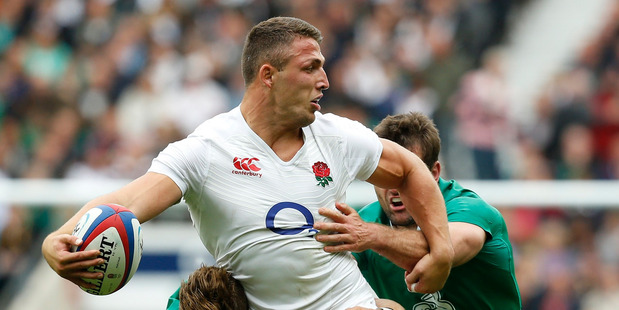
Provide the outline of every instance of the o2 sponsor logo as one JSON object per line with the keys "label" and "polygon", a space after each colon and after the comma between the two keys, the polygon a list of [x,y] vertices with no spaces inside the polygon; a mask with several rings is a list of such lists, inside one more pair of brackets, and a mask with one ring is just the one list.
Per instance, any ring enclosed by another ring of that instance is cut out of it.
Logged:
{"label": "o2 sponsor logo", "polygon": [[[307,231],[308,237],[311,237],[319,231],[313,228],[314,222],[314,218],[311,212],[305,207],[297,203],[291,202],[281,202],[276,204],[267,212],[265,224],[266,224],[266,227],[275,233],[282,235],[295,235]],[[305,219],[305,223],[299,227],[287,228],[281,228],[275,227],[275,219],[278,213],[282,211],[287,209],[291,209],[297,211],[303,215]]]}

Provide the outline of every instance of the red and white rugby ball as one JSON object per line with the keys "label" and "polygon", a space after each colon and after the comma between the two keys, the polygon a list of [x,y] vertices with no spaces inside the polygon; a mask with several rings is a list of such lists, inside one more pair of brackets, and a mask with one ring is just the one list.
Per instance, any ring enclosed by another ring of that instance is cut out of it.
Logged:
{"label": "red and white rugby ball", "polygon": [[105,204],[93,208],[83,215],[74,228],[73,235],[83,240],[81,246],[72,246],[72,251],[95,250],[101,251],[99,257],[105,260],[104,264],[87,268],[92,272],[102,272],[104,276],[100,279],[84,279],[85,281],[97,285],[95,289],[80,287],[86,292],[95,295],[108,295],[122,288],[132,277],[138,268],[142,255],[142,235],[140,223],[132,212],[123,206],[112,204]]}

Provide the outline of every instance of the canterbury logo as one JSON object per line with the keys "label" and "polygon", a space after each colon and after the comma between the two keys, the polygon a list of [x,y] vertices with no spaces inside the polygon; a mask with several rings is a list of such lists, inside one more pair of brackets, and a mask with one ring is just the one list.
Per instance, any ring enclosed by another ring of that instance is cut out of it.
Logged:
{"label": "canterbury logo", "polygon": [[259,158],[241,158],[235,157],[233,160],[233,165],[238,170],[232,170],[232,174],[252,176],[253,177],[257,176],[258,178],[262,178],[262,173],[256,173],[262,169],[256,166],[255,162],[259,162]]}
{"label": "canterbury logo", "polygon": [[261,168],[257,167],[254,163],[254,162],[258,162],[260,160],[257,158],[240,158],[236,157],[233,159],[233,163],[236,169],[240,170],[257,172],[261,170]]}

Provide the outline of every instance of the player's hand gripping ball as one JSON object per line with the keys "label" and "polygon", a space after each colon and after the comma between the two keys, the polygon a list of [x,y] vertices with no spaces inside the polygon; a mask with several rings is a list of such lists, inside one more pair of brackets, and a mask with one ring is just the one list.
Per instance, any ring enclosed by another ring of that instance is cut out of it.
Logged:
{"label": "player's hand gripping ball", "polygon": [[122,288],[132,277],[138,268],[142,254],[142,235],[140,223],[132,212],[126,208],[115,204],[106,204],[95,207],[82,216],[72,234],[83,240],[81,246],[72,246],[72,251],[95,250],[101,251],[99,257],[104,259],[105,263],[100,265],[87,268],[91,272],[100,272],[104,275],[102,279],[84,279],[85,281],[97,285],[95,289],[80,288],[93,295],[108,295]]}

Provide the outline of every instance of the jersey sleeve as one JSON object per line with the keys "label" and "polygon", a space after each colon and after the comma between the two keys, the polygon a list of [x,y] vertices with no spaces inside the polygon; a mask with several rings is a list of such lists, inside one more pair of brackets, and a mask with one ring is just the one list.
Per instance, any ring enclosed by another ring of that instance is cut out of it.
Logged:
{"label": "jersey sleeve", "polygon": [[343,137],[345,144],[345,152],[347,160],[348,169],[354,178],[365,181],[373,174],[377,167],[382,153],[383,146],[378,137],[373,131],[359,122],[331,114],[326,114],[325,118],[329,119],[337,128],[337,132]]}
{"label": "jersey sleeve", "polygon": [[458,197],[447,202],[448,205],[447,212],[449,222],[463,222],[472,224],[480,227],[491,237],[495,235],[494,226],[501,221],[501,215],[496,209],[481,199],[473,197]]}
{"label": "jersey sleeve", "polygon": [[352,129],[353,133],[349,138],[350,147],[348,149],[352,167],[350,167],[351,171],[357,171],[356,178],[365,181],[373,174],[377,167],[383,150],[383,146],[378,137],[373,131],[357,122],[353,122]]}
{"label": "jersey sleeve", "polygon": [[190,137],[170,144],[154,159],[148,171],[164,174],[172,179],[178,185],[184,196],[189,188],[198,188],[200,184],[206,178],[202,173],[208,172],[208,148],[205,142],[201,141],[198,137]]}

